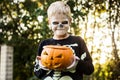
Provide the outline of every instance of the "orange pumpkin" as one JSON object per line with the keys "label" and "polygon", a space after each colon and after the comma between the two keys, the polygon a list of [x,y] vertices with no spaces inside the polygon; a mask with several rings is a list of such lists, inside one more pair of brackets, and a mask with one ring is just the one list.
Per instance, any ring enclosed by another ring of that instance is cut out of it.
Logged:
{"label": "orange pumpkin", "polygon": [[73,51],[68,47],[64,46],[50,45],[46,46],[44,46],[44,48],[41,54],[41,61],[42,65],[48,68],[49,69],[60,70],[64,69],[72,64],[72,63],[74,59],[73,55]]}

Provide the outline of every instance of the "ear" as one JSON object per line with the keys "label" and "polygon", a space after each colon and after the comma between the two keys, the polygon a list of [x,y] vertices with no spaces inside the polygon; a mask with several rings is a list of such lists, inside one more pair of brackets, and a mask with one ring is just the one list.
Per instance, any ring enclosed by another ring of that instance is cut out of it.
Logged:
{"label": "ear", "polygon": [[51,31],[51,27],[50,20],[48,20],[48,26]]}
{"label": "ear", "polygon": [[48,24],[50,24],[50,20],[48,20]]}
{"label": "ear", "polygon": [[69,19],[70,25],[72,21],[72,18]]}

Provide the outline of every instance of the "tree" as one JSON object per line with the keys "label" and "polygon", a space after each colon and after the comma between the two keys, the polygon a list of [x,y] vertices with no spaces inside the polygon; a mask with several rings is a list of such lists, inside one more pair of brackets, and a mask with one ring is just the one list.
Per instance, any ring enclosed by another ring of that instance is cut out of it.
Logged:
{"label": "tree", "polygon": [[[119,58],[120,48],[119,44],[120,39],[119,30],[120,22],[119,24],[120,18],[120,1],[118,0],[61,0],[66,2],[70,7],[72,12],[72,16],[73,18],[71,26],[70,31],[73,35],[77,35],[82,37],[84,38],[86,42],[94,62],[95,67],[95,71],[92,77],[86,77],[84,78],[95,80],[100,78],[103,80],[110,79],[114,80],[120,78],[117,76],[120,76],[119,71],[120,70],[119,66],[120,62]],[[39,44],[39,42],[47,38],[50,38],[52,33],[50,29],[48,27],[48,22],[47,15],[46,11],[48,7],[52,2],[56,1],[58,0],[1,0],[0,3],[0,13],[1,11],[0,18],[0,44],[4,44],[5,43],[14,46],[14,80],[37,80],[34,75],[33,72],[34,62],[37,51],[37,48]],[[107,62],[103,63],[101,63],[103,53],[107,58]]]}
{"label": "tree", "polygon": [[[25,2],[15,2],[7,0],[3,0],[0,2],[1,6],[1,12],[2,14],[0,16],[2,20],[1,19],[0,26],[1,24],[0,28],[2,31],[0,34],[0,44],[1,44],[5,43],[13,46],[14,48],[14,79],[17,80],[26,80],[33,76],[33,62],[35,59],[35,58],[37,51],[37,47],[40,41],[46,38],[51,36],[51,32],[48,28],[47,24],[46,13],[45,8],[47,7],[45,5],[37,1],[33,2],[33,1],[26,0]],[[44,16],[45,17],[41,18],[42,22],[37,21],[40,19],[36,19],[40,16]],[[43,9],[40,7],[43,6]]]}

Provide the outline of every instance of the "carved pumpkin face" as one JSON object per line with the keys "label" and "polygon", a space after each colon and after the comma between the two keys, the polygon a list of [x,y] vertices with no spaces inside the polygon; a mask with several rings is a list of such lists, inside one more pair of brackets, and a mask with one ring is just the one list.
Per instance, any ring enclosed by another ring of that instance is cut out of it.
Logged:
{"label": "carved pumpkin face", "polygon": [[49,69],[55,69],[60,70],[64,69],[72,64],[74,58],[73,57],[73,53],[71,49],[67,47],[63,46],[59,46],[47,45],[49,46],[44,46],[44,48],[41,54],[41,61],[42,65],[43,65]]}

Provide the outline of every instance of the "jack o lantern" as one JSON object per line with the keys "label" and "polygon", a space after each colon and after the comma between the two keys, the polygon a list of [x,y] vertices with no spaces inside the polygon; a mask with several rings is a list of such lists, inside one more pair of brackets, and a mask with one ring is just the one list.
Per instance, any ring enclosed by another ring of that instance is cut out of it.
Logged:
{"label": "jack o lantern", "polygon": [[44,46],[44,48],[41,54],[41,61],[42,65],[48,68],[48,69],[59,70],[65,69],[67,67],[71,65],[74,59],[73,55],[73,51],[68,47],[64,46],[50,45],[46,45],[48,46]]}

